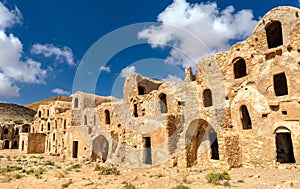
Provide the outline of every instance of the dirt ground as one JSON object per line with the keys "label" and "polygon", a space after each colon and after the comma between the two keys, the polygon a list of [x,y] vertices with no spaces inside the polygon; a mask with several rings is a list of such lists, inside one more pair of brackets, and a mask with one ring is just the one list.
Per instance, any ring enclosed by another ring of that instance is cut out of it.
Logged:
{"label": "dirt ground", "polygon": [[69,188],[95,188],[104,189],[108,188],[119,189],[125,188],[129,189],[134,188],[144,188],[159,189],[164,188],[171,189],[175,187],[179,188],[180,184],[187,186],[192,189],[201,188],[276,188],[300,188],[300,168],[293,165],[284,166],[285,168],[250,169],[242,168],[232,169],[228,171],[231,179],[227,182],[225,187],[223,181],[220,185],[215,185],[207,182],[206,175],[212,172],[221,172],[224,170],[212,170],[192,168],[175,168],[158,167],[147,169],[131,169],[120,167],[112,169],[111,173],[117,173],[119,170],[119,175],[103,175],[99,169],[105,167],[112,167],[107,164],[92,162],[77,162],[63,161],[60,157],[39,155],[26,155],[16,154],[16,151],[0,151],[0,166],[1,170],[0,179],[0,189],[19,189],[23,188],[40,189]]}

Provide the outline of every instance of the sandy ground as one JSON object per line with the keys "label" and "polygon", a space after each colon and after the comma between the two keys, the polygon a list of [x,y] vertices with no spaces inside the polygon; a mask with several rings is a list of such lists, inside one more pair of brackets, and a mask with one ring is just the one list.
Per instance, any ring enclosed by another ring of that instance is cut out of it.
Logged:
{"label": "sandy ground", "polygon": [[[221,172],[224,170],[206,170],[194,168],[171,168],[157,167],[149,169],[131,169],[119,167],[116,169],[120,171],[120,175],[101,175],[99,171],[95,171],[95,167],[110,167],[106,164],[91,162],[76,162],[62,161],[60,157],[37,155],[18,155],[10,151],[0,151],[0,165],[1,169],[0,176],[0,189],[13,189],[30,188],[34,189],[71,188],[97,188],[101,189],[112,188],[125,188],[130,189],[129,184],[133,185],[137,188],[144,188],[159,189],[164,188],[171,189],[181,184],[185,185],[192,189],[201,188],[292,188],[300,188],[300,167],[296,168],[295,165],[288,165],[283,169],[272,168],[262,169],[250,169],[242,168],[232,169],[228,171],[231,178],[229,181],[230,186],[216,185],[208,183],[205,177],[208,173],[214,172]],[[127,188],[125,183],[127,181]]]}

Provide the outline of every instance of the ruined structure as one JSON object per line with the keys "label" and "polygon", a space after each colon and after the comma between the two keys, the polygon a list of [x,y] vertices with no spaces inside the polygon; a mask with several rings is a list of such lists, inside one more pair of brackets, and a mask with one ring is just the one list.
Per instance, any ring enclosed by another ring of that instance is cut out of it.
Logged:
{"label": "ruined structure", "polygon": [[[164,163],[168,165],[186,167],[197,166],[232,167],[249,166],[253,167],[262,166],[274,166],[278,163],[300,163],[300,28],[299,9],[291,7],[277,7],[266,14],[258,23],[251,37],[232,46],[228,52],[223,52],[201,59],[197,65],[198,75],[193,75],[191,68],[186,68],[186,77],[184,82],[165,82],[157,81],[137,75],[131,75],[127,77],[124,86],[124,99],[115,99],[78,92],[74,94],[72,102],[62,102],[58,101],[53,104],[45,106],[40,106],[31,129],[31,133],[22,135],[20,145],[34,137],[45,145],[40,145],[35,149],[40,153],[58,153],[63,157],[69,159],[87,159],[107,161],[121,165],[138,167],[155,165]],[[19,150],[30,152],[28,143]],[[42,133],[43,137],[36,137]]]}
{"label": "ruined structure", "polygon": [[25,107],[14,104],[12,104],[0,103],[0,150],[5,149],[18,149],[19,147],[19,138],[21,133],[29,133],[30,131],[30,126],[34,116],[36,112],[32,110]]}

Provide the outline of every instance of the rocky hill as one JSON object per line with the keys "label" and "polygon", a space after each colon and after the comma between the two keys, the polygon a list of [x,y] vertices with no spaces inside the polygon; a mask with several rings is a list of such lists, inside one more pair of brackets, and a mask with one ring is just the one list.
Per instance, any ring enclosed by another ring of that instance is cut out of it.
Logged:
{"label": "rocky hill", "polygon": [[53,102],[58,100],[61,101],[65,101],[70,102],[72,101],[72,97],[66,96],[55,96],[57,97],[53,97],[46,99],[36,102],[29,104],[24,105],[24,106],[33,110],[36,111],[38,110],[39,105],[47,105],[53,103]]}
{"label": "rocky hill", "polygon": [[34,116],[36,113],[37,112],[33,110],[20,105],[12,104],[0,103],[0,123],[13,123],[20,124],[32,121]]}

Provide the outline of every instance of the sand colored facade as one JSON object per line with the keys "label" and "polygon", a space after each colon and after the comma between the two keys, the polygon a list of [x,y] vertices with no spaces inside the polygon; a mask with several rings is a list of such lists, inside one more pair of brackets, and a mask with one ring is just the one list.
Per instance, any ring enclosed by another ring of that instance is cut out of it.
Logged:
{"label": "sand colored facade", "polygon": [[[279,163],[300,163],[300,36],[300,10],[292,7],[277,7],[266,14],[258,23],[251,37],[232,46],[228,52],[221,52],[201,59],[196,66],[197,74],[192,73],[192,68],[186,68],[186,79],[182,82],[166,82],[158,81],[138,75],[131,75],[126,78],[123,90],[124,99],[117,99],[79,92],[74,93],[72,102],[57,101],[50,105],[41,105],[31,127],[31,133],[21,137],[19,145],[33,137],[37,137],[39,141],[44,144],[44,153],[60,154],[64,159],[84,159],[108,161],[120,165],[138,167],[162,164],[173,166],[189,167],[193,166],[234,167],[256,167],[275,166]],[[32,152],[28,146],[33,145],[29,142],[20,150],[28,153]],[[43,137],[38,137],[41,133]]]}

